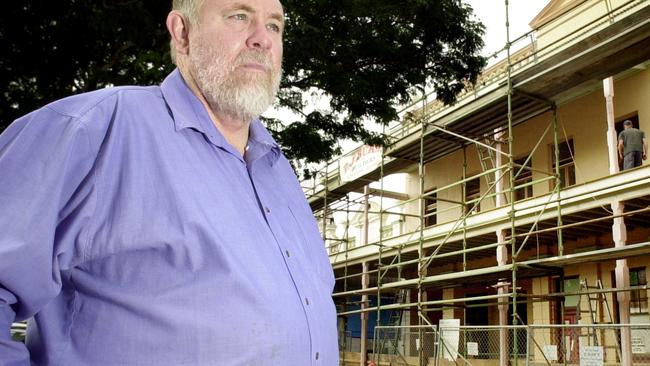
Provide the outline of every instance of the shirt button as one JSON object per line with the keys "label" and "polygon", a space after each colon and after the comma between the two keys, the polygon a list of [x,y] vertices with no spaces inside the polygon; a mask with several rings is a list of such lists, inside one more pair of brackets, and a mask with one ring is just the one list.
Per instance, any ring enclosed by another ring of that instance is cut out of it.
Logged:
{"label": "shirt button", "polygon": [[316,352],[315,355],[315,359],[318,360],[319,358],[319,352]]}
{"label": "shirt button", "polygon": [[309,299],[307,298],[305,298],[306,305],[307,305],[311,304],[309,303]]}
{"label": "shirt button", "polygon": [[286,257],[289,258],[290,256],[290,252],[287,250],[285,250]]}
{"label": "shirt button", "polygon": [[269,207],[265,207],[265,210],[268,215],[271,211]]}

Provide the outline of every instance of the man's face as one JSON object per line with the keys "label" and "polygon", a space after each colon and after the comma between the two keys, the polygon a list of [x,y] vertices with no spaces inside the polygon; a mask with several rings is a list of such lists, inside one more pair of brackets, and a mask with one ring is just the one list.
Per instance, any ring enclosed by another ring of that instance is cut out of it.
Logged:
{"label": "man's face", "polygon": [[190,29],[189,66],[201,91],[213,110],[247,121],[257,117],[272,104],[278,89],[281,76],[283,17],[282,5],[276,0],[205,0],[199,11],[198,24]]}

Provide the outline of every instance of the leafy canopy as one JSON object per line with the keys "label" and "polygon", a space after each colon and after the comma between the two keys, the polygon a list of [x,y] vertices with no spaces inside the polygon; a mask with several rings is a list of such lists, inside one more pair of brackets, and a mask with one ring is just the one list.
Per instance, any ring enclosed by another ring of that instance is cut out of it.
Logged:
{"label": "leafy canopy", "polygon": [[[300,121],[264,120],[289,157],[297,162],[316,162],[328,159],[339,151],[337,140],[346,138],[373,144],[386,143],[384,136],[370,132],[364,128],[364,121],[373,120],[383,125],[398,119],[396,106],[407,102],[421,88],[433,89],[439,99],[450,104],[464,87],[475,80],[486,61],[479,54],[482,44],[483,25],[473,20],[471,7],[456,0],[283,0],[286,16],[284,76],[277,102],[302,116]],[[113,85],[135,84],[144,85],[158,84],[173,68],[169,60],[168,37],[164,22],[170,4],[161,5],[160,0],[24,0],[5,2],[0,21],[0,83],[3,87],[0,102],[0,129],[4,129],[11,121],[51,101],[73,94]],[[329,96],[329,107],[306,113],[305,91]]]}

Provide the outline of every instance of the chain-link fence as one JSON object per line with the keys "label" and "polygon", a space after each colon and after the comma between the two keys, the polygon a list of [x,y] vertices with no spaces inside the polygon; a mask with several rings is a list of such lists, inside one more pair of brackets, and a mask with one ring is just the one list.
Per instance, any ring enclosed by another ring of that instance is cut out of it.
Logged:
{"label": "chain-link fence", "polygon": [[[452,365],[461,364],[474,365],[478,364],[485,365],[498,365],[502,356],[512,359],[525,360],[528,352],[527,337],[527,330],[525,326],[511,326],[507,327],[491,326],[463,326],[461,327],[443,327],[439,328],[440,340],[440,351],[438,355],[438,365]],[[502,355],[501,350],[508,350]]]}
{"label": "chain-link fence", "polygon": [[376,326],[373,345],[373,353],[368,357],[378,365],[418,365],[418,359],[426,360],[425,364],[433,361],[438,351],[436,347],[438,343],[438,334],[435,327],[427,326],[402,326],[398,327],[390,326]]}
{"label": "chain-link fence", "polygon": [[[623,363],[622,344],[630,344],[631,352],[627,354],[632,365],[650,365],[650,325],[622,325],[600,324],[587,325],[579,324],[580,325],[542,326],[537,325],[529,327],[529,340],[532,345],[529,359],[531,365],[543,365],[559,363],[568,365],[595,364],[606,364],[617,365]],[[626,337],[629,341],[624,341]]]}
{"label": "chain-link fence", "polygon": [[[632,324],[628,325],[610,324],[580,324],[574,325],[490,326],[422,327],[398,327],[384,326],[375,328],[375,339],[373,345],[373,354],[369,357],[378,365],[395,366],[399,365],[428,366],[466,365],[480,366],[517,365],[621,365],[624,357],[628,357],[631,365],[650,365],[650,324]],[[621,352],[626,343],[630,352]]]}
{"label": "chain-link fence", "polygon": [[353,349],[353,344],[356,342],[353,342],[352,333],[349,331],[339,331],[338,339],[339,351],[342,352],[360,352],[359,348],[355,349]]}

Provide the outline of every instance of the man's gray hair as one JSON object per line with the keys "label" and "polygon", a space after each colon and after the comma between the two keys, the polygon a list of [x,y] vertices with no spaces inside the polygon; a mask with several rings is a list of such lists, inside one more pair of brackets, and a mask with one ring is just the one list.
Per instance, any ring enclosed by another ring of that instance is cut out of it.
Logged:
{"label": "man's gray hair", "polygon": [[[188,23],[188,26],[196,26],[198,23],[199,15],[199,11],[202,4],[204,0],[172,0],[172,10],[177,10],[181,12],[185,17]],[[170,43],[170,54],[172,62],[176,65],[176,50],[172,40]]]}
{"label": "man's gray hair", "polygon": [[632,126],[633,124],[631,120],[625,120],[623,123],[624,126]]}
{"label": "man's gray hair", "polygon": [[195,24],[198,20],[199,9],[202,4],[204,0],[173,0],[172,5],[172,10],[176,10],[180,11],[184,15],[185,15],[188,20],[190,24]]}

